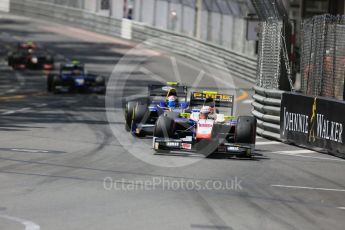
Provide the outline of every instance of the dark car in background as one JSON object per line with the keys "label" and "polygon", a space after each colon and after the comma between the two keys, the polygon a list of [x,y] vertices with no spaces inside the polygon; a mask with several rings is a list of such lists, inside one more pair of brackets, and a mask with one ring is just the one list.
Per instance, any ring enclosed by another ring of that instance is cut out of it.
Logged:
{"label": "dark car in background", "polygon": [[7,58],[8,65],[15,69],[20,69],[41,70],[54,70],[54,60],[53,56],[46,51],[40,48],[36,43],[32,42],[26,42],[24,43],[18,43],[14,51],[9,51]]}

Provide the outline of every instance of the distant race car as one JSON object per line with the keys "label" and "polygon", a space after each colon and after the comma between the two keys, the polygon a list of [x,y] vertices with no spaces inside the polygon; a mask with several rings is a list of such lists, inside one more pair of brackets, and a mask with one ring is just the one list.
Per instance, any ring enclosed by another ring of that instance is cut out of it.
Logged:
{"label": "distant race car", "polygon": [[148,90],[149,94],[147,100],[143,102],[141,101],[130,101],[126,103],[125,114],[126,130],[131,132],[133,135],[140,136],[152,135],[155,124],[159,116],[165,112],[163,111],[170,111],[183,112],[188,109],[189,106],[187,102],[187,87],[179,85],[177,82],[169,82],[165,85],[149,85]]}
{"label": "distant race car", "polygon": [[7,57],[8,65],[12,67],[14,69],[22,69],[43,70],[52,70],[54,67],[54,60],[52,55],[51,55],[39,48],[37,44],[33,42],[27,42],[25,43],[19,43],[17,46],[15,51],[9,52]]}
{"label": "distant race car", "polygon": [[102,76],[87,73],[83,64],[78,61],[73,61],[70,63],[61,64],[59,72],[56,74],[53,73],[48,75],[47,80],[47,88],[48,92],[61,93],[72,93],[76,92],[81,93],[92,93],[105,94],[106,90],[106,79]]}
{"label": "distant race car", "polygon": [[[202,105],[202,107],[197,109],[192,109],[190,113],[180,113],[172,111],[165,111],[164,114],[160,115],[155,124],[153,135],[153,149],[158,152],[163,152],[175,150],[196,152],[201,153],[207,156],[214,153],[225,153],[225,154],[251,157],[255,148],[256,134],[256,121],[254,117],[248,116],[239,116],[236,121],[233,116],[234,96],[205,91],[206,92],[193,92],[190,101],[190,105]],[[218,112],[217,108],[225,107],[231,109],[230,115],[227,116]]]}

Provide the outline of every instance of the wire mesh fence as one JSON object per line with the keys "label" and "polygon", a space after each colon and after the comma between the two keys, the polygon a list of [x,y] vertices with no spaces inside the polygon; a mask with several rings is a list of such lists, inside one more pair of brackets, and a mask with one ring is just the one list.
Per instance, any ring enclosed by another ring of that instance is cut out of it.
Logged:
{"label": "wire mesh fence", "polygon": [[261,23],[261,35],[259,41],[258,65],[257,72],[257,80],[256,84],[261,87],[271,89],[279,89],[279,80],[281,69],[281,39],[282,21],[274,20],[269,20]]}
{"label": "wire mesh fence", "polygon": [[257,77],[256,85],[268,89],[280,89],[282,81],[281,78],[287,76],[282,73],[286,70],[283,64],[283,59],[285,40],[285,35],[284,30],[285,26],[284,22],[286,18],[286,12],[281,0],[252,0],[251,2],[255,9],[257,14],[261,21],[259,41],[258,54]]}
{"label": "wire mesh fence", "polygon": [[345,65],[345,17],[343,16],[321,15],[304,21],[302,25],[302,35],[301,46],[302,50],[301,59],[301,69],[302,73],[301,90],[305,94],[313,96],[325,96],[339,99],[343,99],[344,89]]}

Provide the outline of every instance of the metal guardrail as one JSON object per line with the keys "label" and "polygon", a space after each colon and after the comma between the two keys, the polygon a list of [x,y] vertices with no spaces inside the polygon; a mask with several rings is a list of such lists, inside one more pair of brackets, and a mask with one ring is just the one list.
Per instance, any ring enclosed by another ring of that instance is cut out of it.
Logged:
{"label": "metal guardrail", "polygon": [[[212,66],[220,69],[227,70],[233,75],[255,83],[257,61],[255,57],[248,57],[240,53],[235,52],[214,44],[199,40],[195,38],[180,34],[174,33],[170,31],[162,30],[140,23],[132,21],[132,40],[139,42],[143,42],[147,41],[145,44],[161,49],[176,53]],[[79,9],[33,0],[11,0],[10,5],[10,12],[12,13],[35,18],[39,18],[60,23],[67,24],[101,33],[121,37],[122,21],[117,19],[105,16]]]}
{"label": "metal guardrail", "polygon": [[284,91],[276,90],[271,90],[255,86],[254,89],[255,93],[253,96],[254,102],[252,103],[253,109],[252,113],[257,119],[257,134],[266,137],[278,140],[281,140],[280,135],[280,121],[281,101],[282,95]]}

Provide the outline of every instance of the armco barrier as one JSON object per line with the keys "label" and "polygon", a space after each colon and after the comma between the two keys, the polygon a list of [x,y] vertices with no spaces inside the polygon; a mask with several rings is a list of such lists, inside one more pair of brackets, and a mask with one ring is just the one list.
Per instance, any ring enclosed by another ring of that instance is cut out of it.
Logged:
{"label": "armco barrier", "polygon": [[[125,23],[121,20],[74,8],[32,0],[11,0],[10,5],[10,13],[48,20],[71,25],[101,33],[119,37],[124,36],[138,42],[145,42],[145,44],[182,55],[213,66],[220,69],[229,70],[232,75],[254,82],[256,78],[256,68],[257,62],[255,57],[248,57],[242,54],[228,50],[220,46],[193,38],[188,36],[175,33],[168,31],[155,28],[134,21],[130,22],[126,21]],[[127,28],[121,28],[124,24]],[[132,31],[127,31],[129,27]]]}
{"label": "armco barrier", "polygon": [[252,114],[257,118],[257,134],[266,137],[278,140],[280,140],[280,119],[281,101],[282,95],[284,91],[276,90],[272,90],[266,89],[256,86],[254,88],[255,93],[253,96],[254,100],[252,104],[253,108]]}

